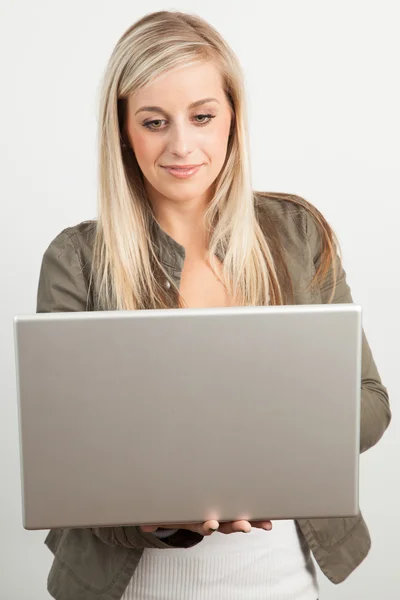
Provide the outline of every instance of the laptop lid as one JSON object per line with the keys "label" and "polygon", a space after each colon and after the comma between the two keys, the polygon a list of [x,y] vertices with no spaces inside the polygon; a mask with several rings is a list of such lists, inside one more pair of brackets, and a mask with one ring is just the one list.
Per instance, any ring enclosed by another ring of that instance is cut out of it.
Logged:
{"label": "laptop lid", "polygon": [[23,505],[23,522],[25,529],[48,529],[58,527],[103,526],[241,519],[282,519],[350,516],[358,514],[358,477],[361,370],[361,307],[353,304],[57,313],[44,313],[15,317],[15,327]]}

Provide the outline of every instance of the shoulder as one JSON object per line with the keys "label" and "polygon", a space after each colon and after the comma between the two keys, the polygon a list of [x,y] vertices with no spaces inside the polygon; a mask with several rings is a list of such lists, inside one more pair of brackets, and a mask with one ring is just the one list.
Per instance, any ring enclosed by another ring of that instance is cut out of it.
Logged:
{"label": "shoulder", "polygon": [[338,240],[335,233],[321,211],[313,204],[301,196],[290,194],[262,192],[254,192],[256,215],[261,228],[268,240],[276,241],[285,253],[291,264],[298,265],[300,269],[310,262],[312,272],[322,258],[323,274],[331,263],[339,246]]}
{"label": "shoulder", "polygon": [[97,220],[87,220],[71,226],[66,227],[55,236],[48,245],[45,252],[45,256],[50,255],[56,256],[60,258],[64,255],[74,255],[79,262],[83,265],[90,257],[92,253],[97,224]]}
{"label": "shoulder", "polygon": [[261,227],[264,231],[278,235],[284,245],[289,245],[306,242],[312,229],[314,221],[313,213],[315,214],[316,208],[308,201],[304,198],[298,195],[273,192],[264,192],[254,191],[254,202],[257,219]]}
{"label": "shoulder", "polygon": [[96,228],[96,223],[92,221],[86,221],[79,224],[65,228],[59,233],[54,238],[47,247],[43,255],[40,271],[37,293],[37,312],[84,311],[88,309],[91,301],[88,295],[91,265],[91,256],[92,242]]}

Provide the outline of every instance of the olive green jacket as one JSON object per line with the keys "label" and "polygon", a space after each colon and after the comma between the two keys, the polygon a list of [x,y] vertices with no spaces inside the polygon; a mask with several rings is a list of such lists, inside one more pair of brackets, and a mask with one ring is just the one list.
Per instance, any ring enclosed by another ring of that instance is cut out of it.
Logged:
{"label": "olive green jacket", "polygon": [[[48,590],[56,600],[120,600],[145,548],[190,547],[202,541],[202,536],[182,529],[166,539],[159,539],[155,535],[141,532],[137,526],[76,529],[55,529],[50,531],[45,542],[55,556],[48,580]],[[49,245],[43,256],[37,296],[37,312],[68,311],[87,311],[88,281],[96,221],[87,221],[62,231]],[[320,240],[313,220],[305,209],[283,200],[255,195],[257,214],[261,227],[263,218],[274,222],[285,252],[285,256],[294,287],[294,304],[327,303],[332,289],[331,276],[320,288],[309,290],[308,286],[315,272],[320,252]],[[297,523],[323,573],[334,583],[341,583],[361,563],[368,553],[371,545],[369,533],[361,513],[355,518],[299,519]],[[382,383],[363,331],[362,350],[362,373],[360,451],[365,451],[377,443],[388,426],[391,419],[387,390]],[[154,222],[153,234],[160,260],[168,274],[178,286],[186,251]],[[341,261],[337,256],[338,282],[334,299],[334,303],[349,303],[353,302]]]}

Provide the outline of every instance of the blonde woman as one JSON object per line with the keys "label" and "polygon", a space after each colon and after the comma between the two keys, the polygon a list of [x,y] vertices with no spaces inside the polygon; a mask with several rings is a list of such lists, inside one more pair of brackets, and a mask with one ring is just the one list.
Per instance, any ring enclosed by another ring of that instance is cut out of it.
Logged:
{"label": "blonde woman", "polygon": [[[251,185],[243,76],[236,56],[216,30],[199,17],[179,12],[160,11],[145,16],[124,33],[113,51],[105,73],[101,97],[99,139],[99,218],[64,229],[50,244],[43,257],[38,293],[37,312],[245,305],[267,305],[352,302],[335,235],[322,214],[307,201],[297,196],[254,192]],[[55,555],[48,581],[48,592],[58,600],[139,600],[218,599],[317,600],[318,586],[312,555],[326,577],[336,584],[344,581],[366,556],[371,545],[368,530],[360,512],[359,517],[289,521],[217,523],[181,524],[171,531],[167,525],[51,530],[45,542]],[[387,390],[382,383],[366,339],[363,334],[362,365],[361,453],[378,442],[391,419]]]}

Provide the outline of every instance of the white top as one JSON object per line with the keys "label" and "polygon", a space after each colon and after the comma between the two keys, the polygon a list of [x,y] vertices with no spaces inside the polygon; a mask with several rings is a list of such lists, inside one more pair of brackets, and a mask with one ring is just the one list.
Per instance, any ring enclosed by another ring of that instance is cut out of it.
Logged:
{"label": "white top", "polygon": [[187,549],[145,549],[133,576],[121,600],[286,600],[290,599],[303,600],[317,600],[319,591],[314,563],[308,546],[293,520],[273,521],[273,528],[270,532],[255,528],[248,533],[224,534],[217,532],[205,537],[199,544]]}

